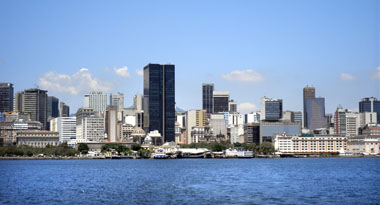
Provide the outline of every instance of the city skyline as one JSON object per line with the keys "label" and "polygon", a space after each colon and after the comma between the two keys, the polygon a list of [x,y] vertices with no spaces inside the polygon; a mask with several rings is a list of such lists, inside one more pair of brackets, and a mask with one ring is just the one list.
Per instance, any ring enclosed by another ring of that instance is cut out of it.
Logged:
{"label": "city skyline", "polygon": [[[109,94],[120,92],[125,95],[125,107],[133,106],[133,95],[143,93],[143,83],[142,70],[147,63],[171,63],[176,65],[176,104],[185,110],[202,108],[202,83],[213,83],[216,91],[229,91],[231,99],[237,102],[239,111],[243,112],[260,110],[260,99],[264,96],[283,99],[283,110],[303,111],[302,89],[307,85],[316,87],[318,96],[325,97],[326,113],[333,113],[339,105],[358,112],[358,102],[365,97],[380,97],[379,28],[378,14],[380,9],[378,1],[357,2],[353,1],[312,2],[290,1],[284,3],[277,1],[262,2],[252,1],[243,1],[236,3],[214,1],[190,3],[165,2],[146,4],[142,3],[124,2],[105,4],[98,2],[91,4],[89,8],[86,1],[74,4],[72,2],[58,3],[24,2],[20,5],[15,2],[0,2],[1,27],[7,31],[0,35],[0,69],[2,73],[0,81],[14,83],[14,93],[38,86],[70,106],[72,115],[83,105],[83,95],[93,91],[103,90]],[[158,15],[164,8],[170,12],[162,16]],[[156,35],[148,33],[152,29],[157,30]],[[72,15],[64,15],[69,10]],[[103,9],[101,14],[96,11]],[[23,16],[16,16],[21,12]]]}

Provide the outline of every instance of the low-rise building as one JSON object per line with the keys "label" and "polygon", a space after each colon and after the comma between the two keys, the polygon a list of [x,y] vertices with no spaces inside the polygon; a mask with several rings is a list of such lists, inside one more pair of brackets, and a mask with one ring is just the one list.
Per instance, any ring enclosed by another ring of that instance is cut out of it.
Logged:
{"label": "low-rise building", "polygon": [[376,135],[363,135],[359,136],[354,136],[349,138],[348,141],[348,151],[354,154],[366,154],[364,155],[372,154],[370,155],[379,154],[380,152],[379,148],[380,146],[380,135],[374,136]]}
{"label": "low-rise building", "polygon": [[27,146],[43,148],[47,146],[47,145],[56,146],[59,144],[59,136],[58,132],[46,131],[23,131],[18,133],[17,134],[16,139],[16,143],[19,147],[20,146],[26,145]]}
{"label": "low-rise building", "polygon": [[318,135],[310,136],[288,135],[282,134],[280,135],[276,135],[273,142],[275,148],[278,152],[285,153],[337,153],[343,150],[347,150],[347,138],[342,136],[336,135]]}

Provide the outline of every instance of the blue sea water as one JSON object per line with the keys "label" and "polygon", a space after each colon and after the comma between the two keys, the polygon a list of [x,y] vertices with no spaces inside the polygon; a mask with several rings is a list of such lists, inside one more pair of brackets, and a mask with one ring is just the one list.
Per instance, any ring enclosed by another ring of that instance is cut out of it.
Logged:
{"label": "blue sea water", "polygon": [[0,204],[364,204],[380,204],[380,158],[308,158],[306,159],[189,159],[167,160],[48,160],[0,161]]}

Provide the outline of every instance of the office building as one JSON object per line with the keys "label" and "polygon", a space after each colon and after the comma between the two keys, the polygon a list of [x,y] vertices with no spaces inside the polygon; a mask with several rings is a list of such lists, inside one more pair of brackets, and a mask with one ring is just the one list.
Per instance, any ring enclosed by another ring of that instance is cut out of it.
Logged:
{"label": "office building", "polygon": [[306,108],[306,99],[314,99],[315,97],[315,88],[313,87],[306,86],[308,87],[303,88],[303,122],[302,126],[305,127],[306,127],[307,122],[307,118],[306,113],[307,115]]}
{"label": "office building", "polygon": [[13,111],[14,95],[14,91],[13,84],[11,83],[0,83],[0,113],[5,112],[9,112]]}
{"label": "office building", "polygon": [[226,112],[230,111],[229,110],[229,92],[227,91],[213,91],[213,113]]}
{"label": "office building", "polygon": [[301,133],[301,128],[299,123],[283,121],[261,121],[260,124],[260,143],[265,142],[272,142],[273,137],[278,134],[295,135],[300,135]]}
{"label": "office building", "polygon": [[107,105],[107,95],[105,92],[97,91],[93,91],[88,94],[85,94],[84,97],[84,107],[87,108],[93,108],[95,112],[100,112],[104,113],[106,111]]}
{"label": "office building", "polygon": [[[186,142],[189,144],[193,142],[199,142],[199,140],[195,140],[191,138],[193,137],[192,135],[193,127],[196,127],[205,126],[207,118],[207,115],[206,110],[189,110],[186,115],[186,127],[187,137]],[[195,129],[198,131],[202,129],[200,128]]]}
{"label": "office building", "polygon": [[237,103],[232,100],[229,102],[229,112],[232,113],[237,112]]}
{"label": "office building", "polygon": [[377,114],[377,124],[380,124],[380,101],[373,97],[369,97],[371,98],[363,98],[362,101],[359,102],[359,111],[360,113],[369,112],[376,112]]}
{"label": "office building", "polygon": [[143,110],[143,95],[139,94],[138,94],[134,96],[134,107],[138,112]]}
{"label": "office building", "polygon": [[261,144],[260,143],[260,123],[248,123],[244,125],[244,142],[247,143],[255,143],[257,145]]}
{"label": "office building", "polygon": [[261,111],[260,120],[273,121],[277,121],[281,119],[283,110],[282,107],[282,99],[278,99],[268,98],[264,96],[261,100]]}
{"label": "office building", "polygon": [[25,92],[18,92],[15,94],[14,101],[14,111],[22,112],[23,108],[22,109],[23,103],[23,93]]}
{"label": "office building", "polygon": [[50,117],[55,118],[59,116],[59,99],[53,96],[48,96],[47,103],[47,112],[48,118]]}
{"label": "office building", "polygon": [[204,83],[203,85],[202,83],[202,108],[204,111],[205,109],[207,113],[213,113],[213,98],[214,84],[208,84]]}
{"label": "office building", "polygon": [[106,113],[106,131],[109,143],[110,142],[119,142],[120,140],[120,127],[118,124],[118,119],[117,112],[118,114],[117,106],[108,106]]}
{"label": "office building", "polygon": [[60,105],[59,114],[60,112],[59,116],[62,117],[70,117],[70,110],[69,106],[64,103],[65,102],[60,102]]}
{"label": "office building", "polygon": [[210,116],[209,124],[212,130],[212,135],[216,140],[214,141],[222,141],[227,140],[227,130],[226,121],[224,113],[215,114],[217,113],[215,113]]}
{"label": "office building", "polygon": [[50,122],[50,131],[53,131],[58,133],[59,135],[59,142],[61,143],[68,142],[71,140],[76,138],[76,117],[59,117],[52,119]]}
{"label": "office building", "polygon": [[313,130],[323,128],[327,128],[327,120],[325,116],[325,99],[323,98],[306,98],[305,101],[306,119],[304,123],[305,127],[308,129]]}
{"label": "office building", "polygon": [[22,99],[22,112],[26,113],[30,113],[30,119],[33,121],[38,121],[42,123],[43,125],[43,129],[46,129],[47,127],[47,91],[38,89],[29,89],[24,91]]}
{"label": "office building", "polygon": [[167,64],[163,65],[157,64],[149,64],[144,67],[144,114],[144,128],[146,133],[156,130],[163,136],[164,142],[170,142],[175,141],[175,119],[176,121],[175,112],[175,66]]}
{"label": "office building", "polygon": [[116,106],[117,110],[118,111],[122,111],[124,108],[124,94],[120,93],[116,93],[118,94],[110,94],[110,105],[112,106]]}
{"label": "office building", "polygon": [[79,108],[76,114],[76,139],[78,140],[82,140],[86,142],[103,142],[104,140],[104,134],[105,126],[104,117],[102,116],[92,108]]}
{"label": "office building", "polygon": [[292,113],[294,113],[294,122],[296,122],[300,124],[301,126],[302,124],[303,115],[301,111],[297,111]]}
{"label": "office building", "polygon": [[256,123],[260,122],[260,113],[258,112],[251,112],[253,113],[245,114],[244,124],[245,122],[245,124],[250,123]]}

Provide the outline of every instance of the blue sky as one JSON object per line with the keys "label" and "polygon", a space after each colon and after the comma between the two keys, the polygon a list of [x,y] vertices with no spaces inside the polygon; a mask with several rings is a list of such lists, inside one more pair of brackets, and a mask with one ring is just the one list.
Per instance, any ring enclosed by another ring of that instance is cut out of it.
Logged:
{"label": "blue sky", "polygon": [[59,98],[71,106],[71,113],[83,105],[83,94],[95,89],[111,92],[121,92],[125,94],[125,106],[132,105],[133,95],[143,92],[143,77],[137,74],[147,63],[173,63],[176,67],[176,101],[178,106],[185,109],[201,109],[201,83],[214,83],[216,90],[226,90],[230,92],[231,98],[238,102],[240,111],[245,112],[259,109],[260,98],[264,96],[284,99],[284,110],[302,110],[302,88],[307,85],[315,85],[317,96],[326,97],[326,113],[332,113],[340,103],[345,108],[358,110],[358,103],[362,97],[374,96],[380,99],[380,5],[379,1],[363,0],[276,1],[251,1],[0,1],[0,82],[13,82],[16,92],[37,86],[48,90],[48,94]]}

